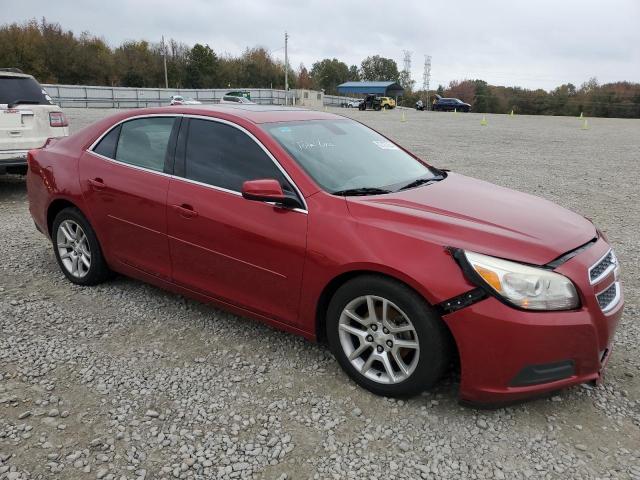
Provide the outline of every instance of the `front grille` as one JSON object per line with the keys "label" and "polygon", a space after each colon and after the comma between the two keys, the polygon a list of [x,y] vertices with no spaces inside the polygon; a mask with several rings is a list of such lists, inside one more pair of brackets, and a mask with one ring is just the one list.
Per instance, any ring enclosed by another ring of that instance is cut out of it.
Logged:
{"label": "front grille", "polygon": [[605,290],[600,293],[596,296],[598,303],[600,307],[603,311],[607,311],[613,307],[617,301],[619,294],[618,290],[619,288],[619,283],[615,282],[609,287]]}
{"label": "front grille", "polygon": [[617,260],[612,250],[608,250],[610,251],[597,263],[589,269],[589,276],[591,284],[597,283],[597,281],[604,277],[609,271],[615,268],[617,264]]}

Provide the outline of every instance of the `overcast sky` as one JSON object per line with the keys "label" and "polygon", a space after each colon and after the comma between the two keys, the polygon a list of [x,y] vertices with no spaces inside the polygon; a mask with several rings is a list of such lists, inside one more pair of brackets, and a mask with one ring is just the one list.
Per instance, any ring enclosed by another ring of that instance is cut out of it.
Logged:
{"label": "overcast sky", "polygon": [[567,81],[578,85],[595,75],[601,83],[619,80],[640,81],[640,0],[532,0],[418,0],[392,1],[310,0],[296,1],[274,0],[90,0],[75,1],[56,0],[0,0],[0,23],[21,22],[30,18],[43,16],[77,33],[87,31],[104,38],[112,47],[127,39],[145,39],[157,42],[163,34],[191,45],[196,42],[209,44],[217,53],[239,54],[246,46],[263,46],[272,51],[275,57],[284,58],[283,35],[286,29],[290,35],[289,57],[295,69],[302,61],[309,69],[314,61],[328,57],[359,65],[364,57],[375,54],[393,58],[402,69],[403,50],[412,51],[412,75],[418,87],[422,84],[424,54],[432,55],[432,89],[453,79],[480,78],[496,84],[550,89]]}

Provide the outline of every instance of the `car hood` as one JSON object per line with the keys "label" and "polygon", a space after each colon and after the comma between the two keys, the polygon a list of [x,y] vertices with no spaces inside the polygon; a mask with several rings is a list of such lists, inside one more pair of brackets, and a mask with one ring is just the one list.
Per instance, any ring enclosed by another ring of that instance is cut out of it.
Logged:
{"label": "car hood", "polygon": [[588,242],[598,235],[594,225],[586,218],[541,198],[450,172],[445,179],[436,183],[389,194],[361,197],[347,197],[348,208],[353,216],[373,226],[393,229],[395,233],[417,236],[444,246],[458,247],[503,258],[539,265],[546,264],[567,252]]}

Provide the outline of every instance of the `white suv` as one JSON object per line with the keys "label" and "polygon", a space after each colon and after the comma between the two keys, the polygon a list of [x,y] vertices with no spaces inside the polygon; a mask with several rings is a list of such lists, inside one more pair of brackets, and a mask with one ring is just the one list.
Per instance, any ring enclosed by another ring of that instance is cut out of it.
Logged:
{"label": "white suv", "polygon": [[15,69],[0,69],[0,174],[7,173],[26,173],[26,162],[28,150],[42,147],[49,138],[69,136],[68,121],[59,106],[53,104],[48,94],[32,76],[21,73]]}

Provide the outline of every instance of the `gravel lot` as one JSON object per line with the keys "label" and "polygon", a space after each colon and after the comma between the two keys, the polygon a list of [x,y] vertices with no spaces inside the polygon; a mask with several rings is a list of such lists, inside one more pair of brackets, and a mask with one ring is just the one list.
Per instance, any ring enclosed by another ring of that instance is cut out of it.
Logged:
{"label": "gravel lot", "polygon": [[[340,370],[327,348],[123,277],[95,288],[80,288],[66,281],[57,266],[49,243],[35,229],[28,213],[24,180],[18,177],[0,176],[0,479],[85,479],[256,478],[261,479],[496,478],[640,478],[640,367],[638,315],[640,304],[640,200],[639,196],[640,120],[589,119],[590,130],[581,130],[578,118],[487,116],[488,126],[480,126],[481,115],[406,111],[406,123],[399,112],[361,112],[335,109],[373,126],[441,167],[539,195],[586,215],[607,232],[623,265],[626,309],[603,387],[580,386],[543,399],[487,412],[458,406],[456,376],[448,376],[435,391],[403,402],[376,397],[355,386]],[[112,111],[69,109],[68,113],[74,131]]]}

